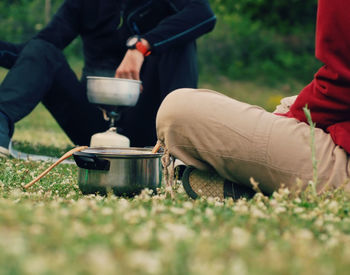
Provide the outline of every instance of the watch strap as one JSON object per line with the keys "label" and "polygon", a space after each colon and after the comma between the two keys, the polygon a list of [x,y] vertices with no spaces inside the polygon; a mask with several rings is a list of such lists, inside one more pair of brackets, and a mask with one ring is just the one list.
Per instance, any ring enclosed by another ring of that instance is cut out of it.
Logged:
{"label": "watch strap", "polygon": [[135,48],[139,51],[145,56],[147,56],[151,54],[151,51],[140,41],[139,41],[135,44]]}

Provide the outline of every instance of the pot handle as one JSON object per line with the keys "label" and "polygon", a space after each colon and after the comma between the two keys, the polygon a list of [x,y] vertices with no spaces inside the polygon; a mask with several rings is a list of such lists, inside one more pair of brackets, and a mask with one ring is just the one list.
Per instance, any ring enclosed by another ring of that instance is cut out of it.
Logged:
{"label": "pot handle", "polygon": [[77,152],[73,154],[74,159],[78,167],[85,169],[97,170],[108,171],[110,168],[110,161],[103,159],[98,158],[95,154],[88,153],[82,152]]}

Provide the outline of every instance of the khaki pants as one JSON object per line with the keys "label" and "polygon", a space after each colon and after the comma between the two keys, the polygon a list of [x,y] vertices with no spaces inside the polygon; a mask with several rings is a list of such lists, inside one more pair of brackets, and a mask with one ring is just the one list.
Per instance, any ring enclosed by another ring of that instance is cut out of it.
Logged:
{"label": "khaki pants", "polygon": [[[297,179],[301,179],[303,189],[313,177],[312,156],[310,144],[310,127],[306,124],[291,118],[282,117],[266,111],[262,108],[237,101],[219,93],[213,91],[201,89],[179,89],[168,95],[163,102],[158,112],[157,119],[157,131],[158,137],[166,146],[171,154],[185,163],[203,170],[213,169],[224,178],[243,185],[251,186],[250,180],[251,176],[258,183],[261,190],[266,193],[270,193],[279,188],[282,184],[291,189],[296,188]],[[316,147],[316,158],[318,162],[318,178],[317,191],[321,192],[327,188],[335,188],[345,184],[345,188],[349,190],[350,165],[349,156],[343,149],[334,144],[329,134],[316,127],[314,143]]]}

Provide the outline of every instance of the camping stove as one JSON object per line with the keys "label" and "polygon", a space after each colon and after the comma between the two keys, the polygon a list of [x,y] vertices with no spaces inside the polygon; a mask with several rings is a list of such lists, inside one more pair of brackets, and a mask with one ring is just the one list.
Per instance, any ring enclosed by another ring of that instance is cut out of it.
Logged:
{"label": "camping stove", "polygon": [[141,82],[136,80],[114,78],[108,77],[97,77],[87,76],[87,92],[89,103],[97,104],[102,111],[105,120],[110,121],[110,128],[105,132],[96,134],[92,136],[90,144],[91,147],[130,147],[130,140],[125,136],[117,133],[116,123],[120,118],[120,112],[124,106],[135,106],[138,100],[140,92]]}

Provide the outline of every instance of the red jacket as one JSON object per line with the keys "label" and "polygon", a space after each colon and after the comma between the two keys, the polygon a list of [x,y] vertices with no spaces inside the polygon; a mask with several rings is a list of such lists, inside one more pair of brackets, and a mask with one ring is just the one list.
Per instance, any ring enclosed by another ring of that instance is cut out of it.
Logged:
{"label": "red jacket", "polygon": [[323,65],[315,75],[313,81],[303,89],[286,115],[297,119],[306,122],[306,118],[302,108],[307,104],[312,116],[312,120],[316,123],[316,127],[322,128],[327,132],[329,132],[334,142],[350,153],[350,0],[318,0],[318,11],[316,31],[316,57],[325,64]]}

